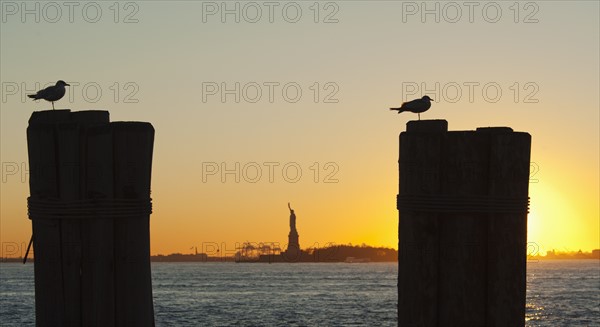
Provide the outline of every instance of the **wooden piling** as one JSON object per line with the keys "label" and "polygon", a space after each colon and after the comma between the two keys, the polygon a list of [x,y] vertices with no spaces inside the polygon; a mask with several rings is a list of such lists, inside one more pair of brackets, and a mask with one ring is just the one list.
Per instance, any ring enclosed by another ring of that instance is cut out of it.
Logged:
{"label": "wooden piling", "polygon": [[[151,285],[150,260],[149,213],[142,210],[137,210],[131,215],[115,220],[114,228],[115,246],[115,283],[117,315],[116,320],[118,326],[154,326],[154,320]],[[114,162],[114,194],[118,199],[143,201],[150,198],[150,185],[152,154],[154,135],[154,128],[149,123],[127,122],[112,123]]]}
{"label": "wooden piling", "polygon": [[399,219],[398,326],[523,326],[525,309],[525,274],[529,163],[531,138],[529,134],[513,132],[510,128],[488,128],[471,131],[447,132],[447,121],[411,121],[400,137],[400,170],[398,203]]}
{"label": "wooden piling", "polygon": [[[65,326],[65,314],[64,310],[65,296],[63,288],[61,245],[61,220],[32,219],[32,225],[35,254],[34,272],[35,276],[35,291],[36,325],[41,326]],[[64,111],[60,110],[54,115],[47,115],[43,113],[32,115],[27,131],[30,172],[30,196],[42,199],[59,199],[58,180],[58,163],[55,126],[58,122],[68,120],[68,113],[64,116]]]}
{"label": "wooden piling", "polygon": [[93,111],[71,112],[67,110],[36,112],[32,115],[27,132],[31,175],[30,184],[29,212],[34,234],[35,262],[36,326],[150,326],[154,324],[149,257],[150,176],[154,130],[148,123],[110,123],[107,111]]}
{"label": "wooden piling", "polygon": [[[115,261],[114,256],[114,242],[106,241],[114,239],[114,218],[107,215],[100,215],[95,219],[90,220],[88,224],[84,225],[82,232],[84,236],[83,256],[82,273],[82,321],[84,326],[115,326],[115,293],[114,270]],[[87,169],[85,177],[85,199],[114,199],[113,182],[113,141],[111,128],[109,124],[91,127],[87,131],[87,147],[84,154],[87,165]]]}

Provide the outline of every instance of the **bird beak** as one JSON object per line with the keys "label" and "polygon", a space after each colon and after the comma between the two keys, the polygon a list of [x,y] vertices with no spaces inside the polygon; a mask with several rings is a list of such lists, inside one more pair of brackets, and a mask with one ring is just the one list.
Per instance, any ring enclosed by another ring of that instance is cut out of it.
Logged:
{"label": "bird beak", "polygon": [[70,84],[65,83],[65,86],[70,86]]}

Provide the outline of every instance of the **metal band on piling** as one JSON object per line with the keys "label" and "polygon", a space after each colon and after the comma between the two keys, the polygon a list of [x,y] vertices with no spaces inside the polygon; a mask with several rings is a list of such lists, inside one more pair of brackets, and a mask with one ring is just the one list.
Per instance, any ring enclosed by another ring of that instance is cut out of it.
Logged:
{"label": "metal band on piling", "polygon": [[397,210],[402,211],[430,212],[449,213],[529,213],[529,197],[525,198],[516,198],[492,196],[475,196],[477,195],[463,196],[435,195],[397,195]]}
{"label": "metal band on piling", "polygon": [[29,219],[72,219],[115,218],[138,217],[146,217],[152,213],[152,203],[150,198],[146,199],[90,199],[71,201],[67,201],[56,199],[52,200],[48,199],[43,200],[30,197],[28,199],[28,211]]}
{"label": "metal band on piling", "polygon": [[[152,199],[89,199],[74,201],[67,201],[56,199],[44,200],[28,197],[28,213],[29,219],[96,219],[100,218],[104,219],[111,218],[115,219],[122,218],[127,218],[148,217],[152,212]],[[24,265],[26,263],[34,237],[33,233],[23,260]]]}

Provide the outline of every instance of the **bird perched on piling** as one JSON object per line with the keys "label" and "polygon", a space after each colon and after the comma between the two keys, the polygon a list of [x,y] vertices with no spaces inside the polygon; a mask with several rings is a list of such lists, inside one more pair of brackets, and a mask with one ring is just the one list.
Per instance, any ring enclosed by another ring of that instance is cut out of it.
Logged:
{"label": "bird perched on piling", "polygon": [[416,99],[408,102],[404,102],[399,108],[390,108],[390,110],[397,110],[399,114],[406,111],[416,113],[418,113],[419,119],[420,121],[420,113],[427,111],[431,106],[431,102],[433,99],[426,95],[420,99]]}
{"label": "bird perched on piling", "polygon": [[36,100],[43,99],[52,103],[53,109],[54,111],[54,101],[57,101],[63,97],[66,91],[65,86],[71,86],[62,80],[58,80],[55,85],[46,88],[39,91],[35,94],[28,95],[29,98]]}

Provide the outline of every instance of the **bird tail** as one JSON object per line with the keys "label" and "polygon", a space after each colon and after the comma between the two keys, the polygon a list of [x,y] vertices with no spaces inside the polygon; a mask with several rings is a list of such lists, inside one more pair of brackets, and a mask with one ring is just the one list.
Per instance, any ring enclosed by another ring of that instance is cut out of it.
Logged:
{"label": "bird tail", "polygon": [[402,108],[390,108],[390,110],[394,111],[394,110],[399,112],[397,113],[400,113],[404,111]]}
{"label": "bird tail", "polygon": [[38,100],[37,99],[36,94],[35,94],[26,95],[30,98]]}

